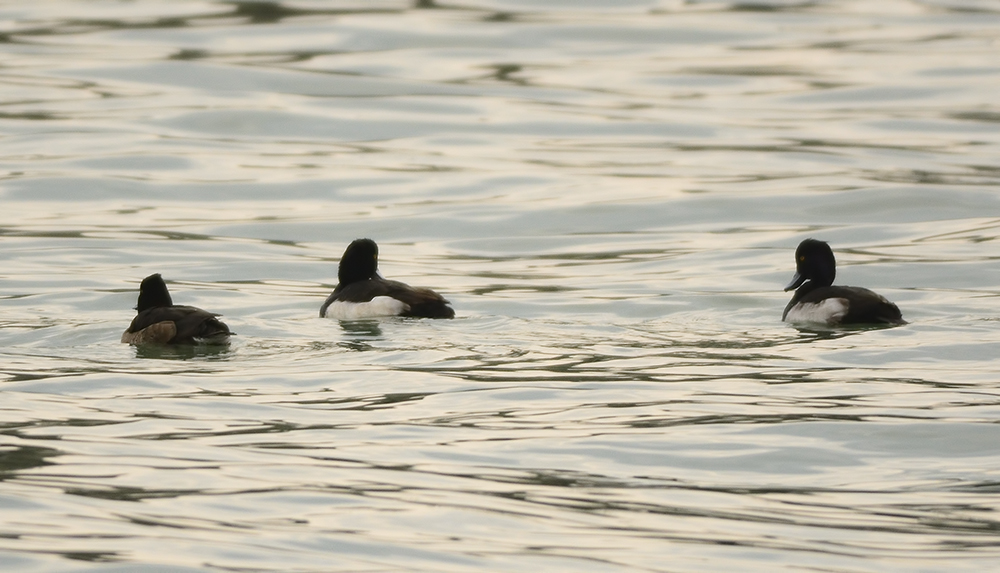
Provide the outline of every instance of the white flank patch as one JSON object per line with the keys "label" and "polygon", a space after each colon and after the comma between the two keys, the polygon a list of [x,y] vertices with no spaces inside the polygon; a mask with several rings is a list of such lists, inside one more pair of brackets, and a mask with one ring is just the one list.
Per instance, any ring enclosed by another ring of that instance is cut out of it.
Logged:
{"label": "white flank patch", "polygon": [[847,313],[849,308],[849,300],[842,298],[829,298],[817,303],[799,303],[790,309],[784,321],[792,323],[811,323],[832,325],[840,322]]}
{"label": "white flank patch", "polygon": [[396,299],[386,296],[374,297],[371,301],[362,303],[354,302],[335,301],[327,308],[326,317],[331,319],[348,320],[386,316],[397,316],[410,309],[408,305]]}

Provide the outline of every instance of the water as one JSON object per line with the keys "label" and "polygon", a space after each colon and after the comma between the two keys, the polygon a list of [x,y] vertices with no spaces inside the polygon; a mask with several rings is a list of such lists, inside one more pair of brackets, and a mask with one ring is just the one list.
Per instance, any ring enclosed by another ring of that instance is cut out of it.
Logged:
{"label": "water", "polygon": [[[999,107],[1000,8],[988,1],[754,2],[459,0],[455,2],[5,2],[0,70],[0,300],[0,569],[16,571],[982,571],[1000,559],[1000,330]],[[831,242],[839,258],[839,283],[869,286],[899,304],[910,325],[889,329],[802,330],[780,323],[796,243],[809,235]],[[343,323],[316,318],[346,244],[364,235],[380,242],[384,275],[442,291],[459,312],[452,321],[392,319]],[[134,348],[120,343],[142,276],[162,272],[177,302],[218,311],[238,335],[228,349]]]}

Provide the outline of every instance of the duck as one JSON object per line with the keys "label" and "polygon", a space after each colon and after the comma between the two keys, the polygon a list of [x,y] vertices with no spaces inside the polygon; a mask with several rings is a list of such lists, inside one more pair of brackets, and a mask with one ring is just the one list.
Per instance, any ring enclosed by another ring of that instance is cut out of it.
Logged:
{"label": "duck", "polygon": [[796,271],[790,283],[784,288],[785,292],[795,289],[795,293],[785,308],[781,320],[792,323],[811,323],[832,326],[854,324],[882,324],[897,325],[906,324],[897,305],[867,288],[846,286],[832,286],[836,273],[836,264],[834,254],[828,243],[808,237],[800,243],[795,251]]}
{"label": "duck", "polygon": [[339,263],[338,274],[339,283],[320,308],[319,317],[345,320],[390,316],[433,318],[452,318],[456,315],[448,300],[429,288],[412,287],[402,282],[386,279],[378,272],[378,245],[368,237],[352,241],[345,251]]}
{"label": "duck", "polygon": [[136,345],[152,343],[167,344],[227,344],[232,333],[228,326],[216,317],[221,316],[192,306],[174,305],[166,285],[160,274],[152,274],[141,281],[136,309],[138,313],[121,336],[121,342]]}

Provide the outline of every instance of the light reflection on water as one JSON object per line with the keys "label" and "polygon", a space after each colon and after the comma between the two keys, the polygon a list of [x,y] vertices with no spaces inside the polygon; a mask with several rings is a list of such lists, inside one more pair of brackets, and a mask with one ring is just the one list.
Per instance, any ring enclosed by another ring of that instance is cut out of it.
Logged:
{"label": "light reflection on water", "polygon": [[[452,3],[45,3],[5,8],[0,195],[0,376],[4,399],[0,412],[0,569],[121,571],[162,565],[199,570],[323,571],[452,570],[981,570],[998,558],[997,315],[998,153],[995,61],[1000,12],[981,2],[823,3],[537,2],[528,0]],[[872,287],[898,303],[911,324],[900,328],[798,329],[779,323],[795,245],[807,235],[830,241],[838,255],[840,282]],[[316,318],[346,243],[364,235],[380,241],[384,275],[441,291],[459,311],[456,320],[329,321]],[[132,315],[138,281],[153,271],[163,273],[177,302],[219,311],[239,336],[226,348],[133,348],[116,342]]]}

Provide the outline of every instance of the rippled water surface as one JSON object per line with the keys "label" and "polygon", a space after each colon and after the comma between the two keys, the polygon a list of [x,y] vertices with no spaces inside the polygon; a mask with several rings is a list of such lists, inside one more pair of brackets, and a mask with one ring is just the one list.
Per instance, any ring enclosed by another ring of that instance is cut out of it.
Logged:
{"label": "rippled water surface", "polygon": [[[1000,561],[1000,130],[1000,4],[986,0],[786,1],[544,0],[197,2],[3,2],[0,11],[0,570],[27,571],[983,571]],[[810,236],[831,242],[838,255],[840,283],[869,286],[898,303],[910,324],[894,328],[800,330],[780,322],[797,243]],[[317,318],[345,245],[363,235],[379,241],[383,275],[438,290],[454,303],[457,319],[336,322]],[[162,272],[177,302],[219,311],[238,335],[228,348],[136,348],[117,342],[132,317],[139,280]]]}

